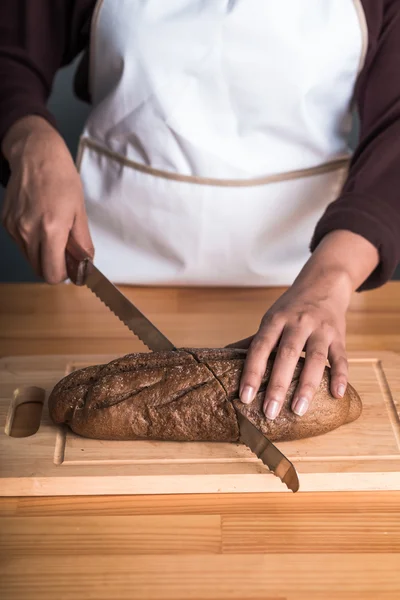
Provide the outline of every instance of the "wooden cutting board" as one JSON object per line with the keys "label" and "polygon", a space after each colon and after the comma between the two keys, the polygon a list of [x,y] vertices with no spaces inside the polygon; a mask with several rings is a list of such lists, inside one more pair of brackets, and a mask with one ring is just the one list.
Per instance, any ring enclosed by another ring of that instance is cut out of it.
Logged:
{"label": "wooden cutting board", "polygon": [[[107,362],[116,356],[39,356],[0,359],[0,496],[28,496],[104,494],[146,494],[287,491],[286,487],[244,446],[236,444],[198,443],[172,443],[148,441],[119,442],[91,440],[79,437],[64,427],[55,426],[50,420],[47,408],[47,396],[56,382],[71,371],[92,364]],[[320,437],[294,442],[279,443],[278,447],[293,461],[299,474],[301,491],[378,490],[400,490],[400,356],[393,353],[360,353],[350,356],[350,381],[360,394],[365,408],[359,420]],[[38,431],[27,437],[13,437],[33,428],[37,420]]]}

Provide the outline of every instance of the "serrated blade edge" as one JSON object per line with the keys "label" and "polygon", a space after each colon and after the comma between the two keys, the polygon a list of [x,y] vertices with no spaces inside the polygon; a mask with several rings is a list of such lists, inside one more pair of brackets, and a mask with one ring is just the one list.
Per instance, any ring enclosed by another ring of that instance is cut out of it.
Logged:
{"label": "serrated blade edge", "polygon": [[85,280],[85,284],[115,315],[131,331],[152,351],[175,350],[175,346],[157,329],[149,319],[135,307],[130,300],[91,263],[89,263],[87,273]]}
{"label": "serrated blade edge", "polygon": [[240,441],[250,448],[255,455],[293,492],[297,492],[299,488],[299,482],[297,473],[294,466],[276,446],[253,425],[244,415],[237,411],[237,415],[240,433]]}

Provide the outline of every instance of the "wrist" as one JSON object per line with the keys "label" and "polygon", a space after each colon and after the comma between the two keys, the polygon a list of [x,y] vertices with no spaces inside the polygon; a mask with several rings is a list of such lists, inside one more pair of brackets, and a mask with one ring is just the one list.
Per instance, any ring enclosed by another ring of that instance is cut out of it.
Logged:
{"label": "wrist", "polygon": [[304,268],[294,282],[293,287],[297,289],[299,293],[307,293],[312,291],[313,295],[325,300],[334,301],[336,305],[341,305],[346,308],[349,305],[354,288],[354,283],[348,271],[344,266],[332,264],[327,265],[317,261],[310,261]]}
{"label": "wrist", "polygon": [[18,120],[10,127],[3,139],[2,146],[2,153],[10,165],[11,169],[14,164],[22,159],[27,152],[32,148],[32,142],[35,147],[35,153],[41,145],[44,149],[47,145],[46,142],[50,140],[53,144],[55,139],[62,139],[57,131],[42,117],[33,115],[29,115]]}
{"label": "wrist", "polygon": [[337,230],[326,235],[320,243],[301,272],[299,277],[325,280],[333,283],[337,281],[341,288],[346,290],[350,289],[350,293],[356,291],[379,265],[379,251],[368,240],[359,235],[346,230]]}

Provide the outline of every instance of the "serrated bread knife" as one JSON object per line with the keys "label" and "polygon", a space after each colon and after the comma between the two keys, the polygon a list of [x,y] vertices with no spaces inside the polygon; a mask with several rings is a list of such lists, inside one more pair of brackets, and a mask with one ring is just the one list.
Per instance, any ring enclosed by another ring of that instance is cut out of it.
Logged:
{"label": "serrated bread knife", "polygon": [[[176,350],[176,348],[158,329],[93,263],[89,255],[70,237],[66,250],[66,262],[68,278],[76,285],[81,286],[86,285],[151,351]],[[250,448],[275,475],[280,478],[285,485],[295,493],[299,488],[299,482],[296,470],[290,461],[244,416],[237,412],[240,434],[240,441]]]}

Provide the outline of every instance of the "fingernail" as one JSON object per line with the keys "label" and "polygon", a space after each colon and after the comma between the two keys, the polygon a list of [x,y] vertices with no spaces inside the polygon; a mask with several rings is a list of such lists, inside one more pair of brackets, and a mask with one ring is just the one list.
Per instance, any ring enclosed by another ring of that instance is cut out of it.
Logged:
{"label": "fingernail", "polygon": [[295,404],[293,408],[293,412],[299,416],[303,416],[306,412],[308,408],[309,403],[307,398],[303,397],[299,399],[298,399]]}
{"label": "fingernail", "polygon": [[253,387],[246,385],[248,386],[245,386],[240,396],[240,400],[245,404],[250,404],[253,400],[255,395],[255,391]]}
{"label": "fingernail", "polygon": [[273,420],[277,417],[279,410],[279,402],[272,400],[267,405],[265,414],[268,419]]}
{"label": "fingernail", "polygon": [[343,397],[345,393],[346,387],[345,385],[341,384],[340,384],[337,389],[337,392],[340,397]]}

